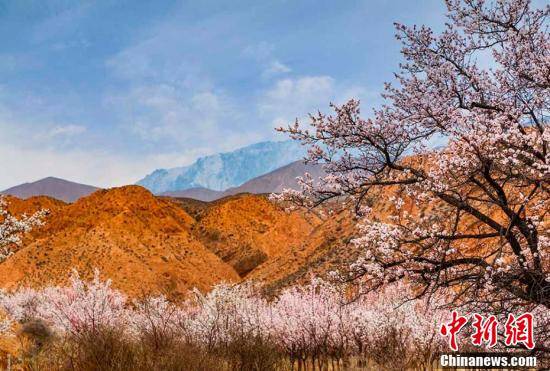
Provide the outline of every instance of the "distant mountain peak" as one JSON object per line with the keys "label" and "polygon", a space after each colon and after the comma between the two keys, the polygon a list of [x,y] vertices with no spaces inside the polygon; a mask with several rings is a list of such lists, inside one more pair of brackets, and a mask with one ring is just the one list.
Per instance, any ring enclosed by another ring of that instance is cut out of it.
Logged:
{"label": "distant mountain peak", "polygon": [[306,148],[296,141],[289,140],[285,141],[267,141],[257,143],[228,152],[216,154],[199,158],[192,165],[167,169],[157,169],[136,183],[149,189],[156,194],[179,191],[194,188],[204,188],[215,191],[223,191],[229,188],[238,186],[254,178],[296,161],[304,157],[306,153]]}
{"label": "distant mountain peak", "polygon": [[86,196],[98,190],[99,188],[92,186],[78,183],[55,177],[51,176],[32,182],[23,183],[0,192],[2,194],[11,195],[22,199],[26,199],[35,196],[48,196],[62,201],[71,203],[84,196]]}
{"label": "distant mountain peak", "polygon": [[229,196],[244,193],[259,194],[278,193],[282,191],[286,188],[295,189],[300,189],[297,178],[302,177],[307,173],[311,175],[315,182],[326,175],[321,164],[307,164],[303,161],[299,160],[257,177],[250,180],[237,187],[233,187],[223,191],[217,191],[205,188],[191,188],[185,190],[166,192],[160,195],[178,198],[188,198],[208,202]]}

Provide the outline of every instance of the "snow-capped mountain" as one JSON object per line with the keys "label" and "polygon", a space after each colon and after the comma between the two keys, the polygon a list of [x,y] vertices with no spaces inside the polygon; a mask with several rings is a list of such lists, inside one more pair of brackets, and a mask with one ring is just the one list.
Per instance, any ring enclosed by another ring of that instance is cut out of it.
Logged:
{"label": "snow-capped mountain", "polygon": [[157,194],[165,192],[201,187],[219,191],[238,186],[260,175],[265,174],[302,158],[306,155],[306,148],[294,140],[277,142],[263,142],[244,147],[231,152],[217,154],[199,158],[191,166],[156,170],[136,183]]}

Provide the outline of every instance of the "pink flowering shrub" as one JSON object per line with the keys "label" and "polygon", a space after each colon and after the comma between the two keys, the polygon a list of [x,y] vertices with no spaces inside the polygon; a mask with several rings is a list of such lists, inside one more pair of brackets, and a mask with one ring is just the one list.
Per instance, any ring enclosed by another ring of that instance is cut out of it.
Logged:
{"label": "pink flowering shrub", "polygon": [[39,290],[24,288],[9,294],[4,292],[0,296],[0,307],[14,320],[21,322],[26,322],[33,319],[39,319],[50,325],[57,332],[74,334],[87,330],[96,331],[102,327],[125,326],[127,318],[126,299],[122,293],[111,288],[111,281],[101,281],[97,270],[91,282],[82,281],[75,271],[70,282],[70,286],[64,287],[52,286]]}
{"label": "pink flowering shrub", "polygon": [[275,340],[284,351],[294,360],[316,359],[322,355],[331,354],[337,357],[344,357],[351,352],[352,317],[350,317],[353,305],[344,306],[345,295],[336,288],[320,280],[313,280],[309,286],[290,288],[282,292],[272,305],[272,333]]}
{"label": "pink flowering shrub", "polygon": [[32,230],[32,228],[43,224],[43,219],[47,213],[47,210],[41,210],[30,216],[23,215],[22,217],[17,218],[10,214],[6,209],[7,204],[3,195],[0,195],[0,263],[10,257],[16,251],[18,246],[20,246],[22,234],[27,233]]}
{"label": "pink flowering shrub", "polygon": [[260,296],[257,289],[252,284],[234,285],[223,284],[215,286],[207,295],[196,290],[193,291],[193,297],[186,304],[188,311],[188,316],[184,317],[181,324],[186,330],[188,336],[196,339],[208,349],[213,349],[221,344],[228,343],[237,338],[249,337],[254,338],[269,336],[268,330],[270,324],[269,307],[267,301]]}
{"label": "pink flowering shrub", "polygon": [[186,314],[182,307],[176,305],[170,302],[163,296],[149,297],[134,301],[130,309],[126,312],[127,316],[127,327],[125,330],[128,335],[143,342],[156,351],[169,346],[176,342],[185,338],[181,325]]}
{"label": "pink flowering shrub", "polygon": [[[36,213],[29,217],[24,215],[20,218],[13,217],[6,209],[7,204],[3,195],[0,195],[0,264],[11,256],[21,244],[21,237],[24,233],[28,233],[32,228],[43,224],[43,219],[48,210],[43,210]],[[17,318],[25,315],[26,307],[32,307],[31,303],[33,298],[32,290],[22,290],[17,297],[13,299],[19,302],[11,306],[13,310],[22,311],[14,316],[9,316],[12,318]],[[12,325],[12,319],[0,317],[0,334],[9,330]]]}
{"label": "pink flowering shrub", "polygon": [[388,334],[397,334],[398,350],[395,356],[402,360],[401,365],[409,365],[421,356],[427,362],[445,344],[436,335],[441,316],[434,310],[428,311],[427,303],[416,301],[399,305],[406,288],[402,285],[359,297],[352,301],[343,287],[315,279],[307,286],[287,288],[276,298],[268,300],[261,295],[257,287],[251,284],[232,285],[222,284],[205,294],[195,290],[184,303],[175,304],[162,297],[151,297],[132,302],[110,285],[110,281],[100,281],[97,271],[92,281],[85,282],[75,272],[68,287],[47,287],[41,290],[23,288],[13,292],[0,294],[0,309],[7,313],[11,321],[22,323],[39,320],[52,328],[60,336],[86,335],[111,328],[129,339],[142,341],[157,351],[176,343],[190,344],[207,353],[229,355],[242,349],[262,344],[294,363],[301,365],[308,360],[312,362],[343,361],[355,357],[375,360],[374,354],[388,347]]}

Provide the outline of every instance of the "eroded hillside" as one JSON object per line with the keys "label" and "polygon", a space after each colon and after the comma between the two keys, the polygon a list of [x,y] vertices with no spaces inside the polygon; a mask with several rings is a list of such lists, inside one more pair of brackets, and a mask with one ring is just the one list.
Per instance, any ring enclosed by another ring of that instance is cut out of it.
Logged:
{"label": "eroded hillside", "polygon": [[16,214],[31,213],[42,208],[50,210],[44,225],[25,238],[23,246],[16,254],[0,265],[0,287],[11,288],[22,285],[40,286],[66,282],[73,268],[85,277],[90,277],[96,268],[117,287],[134,296],[152,292],[165,294],[178,298],[194,286],[204,290],[221,281],[237,282],[243,280],[258,281],[274,290],[292,283],[309,279],[310,273],[323,274],[352,260],[354,253],[348,244],[355,231],[355,221],[350,213],[336,214],[324,220],[301,211],[287,212],[263,195],[240,194],[209,203],[187,199],[176,199],[155,196],[137,185],[106,190],[101,190],[72,204],[68,204],[45,197],[36,197],[24,200],[9,197],[10,211]]}
{"label": "eroded hillside", "polygon": [[[99,269],[104,277],[112,279],[113,285],[132,295],[153,292],[165,293],[171,296],[179,296],[194,286],[206,290],[218,281],[239,281],[238,274],[195,238],[191,230],[196,221],[174,203],[156,198],[149,192],[137,185],[107,190],[101,190],[70,205],[55,204],[44,226],[35,231],[20,250],[0,266],[0,286],[7,288],[27,284],[32,286],[63,283],[67,280],[73,267],[86,277],[91,276],[95,268]],[[51,208],[51,202],[48,198],[33,199],[11,203],[20,211],[37,209],[37,202],[46,208]]]}

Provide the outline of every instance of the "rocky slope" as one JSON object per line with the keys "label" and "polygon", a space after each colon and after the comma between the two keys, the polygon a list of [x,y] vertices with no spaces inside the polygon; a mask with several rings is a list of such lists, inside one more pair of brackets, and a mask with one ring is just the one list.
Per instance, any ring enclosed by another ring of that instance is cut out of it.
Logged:
{"label": "rocky slope", "polygon": [[313,179],[317,179],[325,175],[321,165],[316,165],[306,164],[302,161],[297,161],[290,164],[248,181],[241,185],[227,190],[223,193],[222,197],[242,193],[264,194],[275,193],[280,193],[284,188],[301,189],[296,178],[302,177],[307,173],[311,175]]}
{"label": "rocky slope", "polygon": [[24,200],[9,198],[10,210],[13,214],[31,213],[42,208],[50,209],[45,225],[27,236],[21,249],[16,254],[0,265],[0,287],[9,289],[21,285],[41,286],[66,282],[73,268],[78,270],[84,277],[91,277],[95,268],[99,269],[104,277],[112,279],[113,285],[133,296],[151,292],[162,293],[174,298],[182,297],[192,286],[205,290],[222,281],[235,282],[246,280],[260,281],[269,289],[275,290],[297,281],[308,279],[310,272],[323,274],[351,257],[345,245],[354,231],[354,219],[349,215],[336,215],[326,220],[298,211],[289,213],[273,203],[264,195],[239,194],[211,202],[155,196],[138,185],[99,191],[72,204],[68,204],[45,197],[37,197]]}
{"label": "rocky slope", "polygon": [[278,256],[287,254],[293,247],[301,245],[314,228],[318,221],[299,212],[289,213],[274,205],[264,196],[242,194],[237,196],[229,197],[208,205],[198,219],[193,229],[197,237],[212,251],[230,265],[243,277],[255,269],[261,264]]}
{"label": "rocky slope", "polygon": [[[164,293],[172,297],[178,297],[194,286],[204,290],[221,281],[236,281],[240,278],[233,268],[225,263],[194,237],[191,230],[195,220],[174,203],[158,199],[141,187],[130,186],[108,190],[101,190],[72,204],[59,207],[48,216],[45,226],[36,231],[24,247],[0,266],[0,286],[6,288],[22,285],[37,285],[65,283],[73,267],[86,277],[92,276],[94,269],[99,269],[104,277],[112,279],[113,285],[133,295],[151,292]],[[21,211],[26,204],[32,209],[38,200],[30,199],[16,207]]]}

